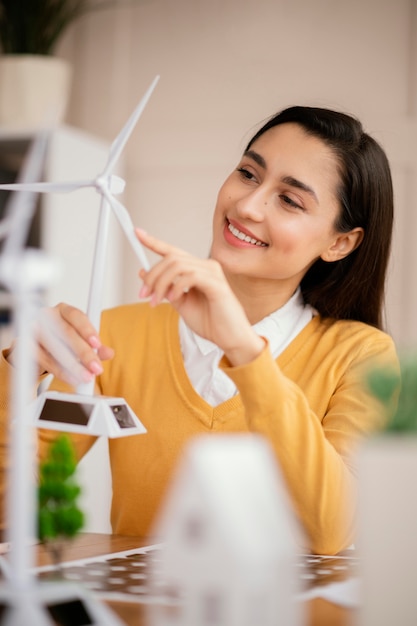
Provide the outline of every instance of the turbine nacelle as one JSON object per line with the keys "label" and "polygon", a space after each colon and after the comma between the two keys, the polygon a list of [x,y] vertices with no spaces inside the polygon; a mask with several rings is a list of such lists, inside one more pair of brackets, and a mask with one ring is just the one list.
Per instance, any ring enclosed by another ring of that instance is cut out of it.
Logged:
{"label": "turbine nacelle", "polygon": [[126,184],[125,180],[120,177],[113,174],[109,176],[104,176],[102,175],[95,179],[95,185],[96,189],[102,196],[106,191],[113,195],[119,195],[123,193],[125,188]]}

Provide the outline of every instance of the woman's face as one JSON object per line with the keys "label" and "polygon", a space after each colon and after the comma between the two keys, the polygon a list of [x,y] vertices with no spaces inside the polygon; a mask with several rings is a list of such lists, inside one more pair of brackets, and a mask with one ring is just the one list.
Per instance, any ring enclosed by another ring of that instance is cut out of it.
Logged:
{"label": "woman's face", "polygon": [[308,135],[298,124],[288,123],[271,128],[257,139],[241,160],[236,170],[226,179],[219,192],[213,220],[213,240],[210,256],[220,262],[228,276],[237,275],[287,283],[290,291],[295,289],[311,265],[320,257],[326,260],[335,260],[332,256],[339,233],[335,229],[334,225],[339,213],[339,204],[336,193],[340,180],[336,157],[330,148],[318,138]]}

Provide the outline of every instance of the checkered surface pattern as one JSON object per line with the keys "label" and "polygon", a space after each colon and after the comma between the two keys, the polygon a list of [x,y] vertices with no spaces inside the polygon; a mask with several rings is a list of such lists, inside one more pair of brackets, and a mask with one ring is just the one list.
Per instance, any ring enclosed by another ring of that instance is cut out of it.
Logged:
{"label": "checkered surface pattern", "polygon": [[[53,579],[58,575],[66,580],[79,583],[95,594],[109,599],[148,603],[158,601],[157,597],[152,595],[149,576],[150,568],[156,573],[161,557],[161,546],[157,545],[97,557],[67,562],[62,565],[60,573],[51,566],[37,568],[38,576],[42,579]],[[303,588],[307,590],[332,583],[341,582],[358,575],[358,558],[348,554],[333,557],[316,555],[301,555],[298,560],[297,565],[298,574],[302,582]]]}

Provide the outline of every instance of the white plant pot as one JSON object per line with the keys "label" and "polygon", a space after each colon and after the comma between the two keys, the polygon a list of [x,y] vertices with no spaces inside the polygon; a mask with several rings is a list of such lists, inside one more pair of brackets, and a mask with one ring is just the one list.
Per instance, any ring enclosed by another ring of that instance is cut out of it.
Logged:
{"label": "white plant pot", "polygon": [[67,61],[56,57],[40,55],[25,55],[5,55],[0,58],[0,130],[31,133],[46,125],[58,125],[64,121],[71,88],[72,76],[72,67]]}
{"label": "white plant pot", "polygon": [[362,605],[359,622],[359,626],[415,626],[417,622],[417,437],[384,434],[366,442],[361,450],[359,468],[360,480],[358,548],[362,564]]}

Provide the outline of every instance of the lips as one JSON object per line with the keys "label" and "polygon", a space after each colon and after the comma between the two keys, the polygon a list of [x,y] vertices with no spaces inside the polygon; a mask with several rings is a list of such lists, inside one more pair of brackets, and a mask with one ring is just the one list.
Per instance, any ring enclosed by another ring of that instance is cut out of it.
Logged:
{"label": "lips", "polygon": [[229,233],[240,242],[254,246],[261,247],[267,247],[267,244],[261,240],[257,239],[254,235],[242,227],[238,228],[235,224],[228,220],[226,222],[227,232]]}

